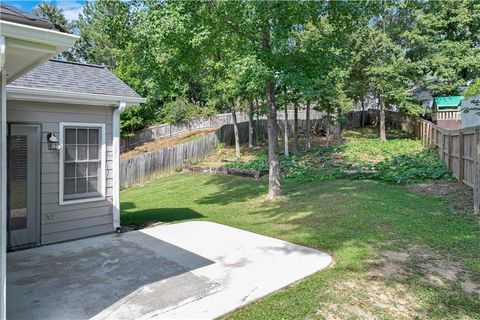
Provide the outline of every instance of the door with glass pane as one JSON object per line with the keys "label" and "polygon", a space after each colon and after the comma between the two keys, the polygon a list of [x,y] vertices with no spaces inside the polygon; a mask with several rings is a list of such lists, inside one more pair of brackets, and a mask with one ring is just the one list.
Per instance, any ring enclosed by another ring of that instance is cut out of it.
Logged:
{"label": "door with glass pane", "polygon": [[39,202],[40,196],[40,126],[32,124],[10,124],[8,140],[8,225],[9,247],[13,249],[32,246],[39,244],[40,214],[40,206]]}

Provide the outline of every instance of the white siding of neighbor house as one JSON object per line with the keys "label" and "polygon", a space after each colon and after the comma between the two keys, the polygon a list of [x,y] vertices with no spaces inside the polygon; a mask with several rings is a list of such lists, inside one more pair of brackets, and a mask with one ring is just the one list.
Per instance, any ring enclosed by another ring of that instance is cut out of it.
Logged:
{"label": "white siding of neighbor house", "polygon": [[[8,101],[8,122],[25,122],[38,123],[42,125],[41,172],[41,244],[47,244],[91,236],[99,234],[113,232],[112,198],[113,182],[112,161],[113,157],[112,148],[112,120],[113,108],[100,106],[70,105],[62,104],[19,101]],[[60,122],[99,123],[106,123],[105,141],[106,145],[106,200],[82,203],[59,205],[59,151],[49,150],[46,136],[51,131],[58,137],[60,136],[59,127]]]}
{"label": "white siding of neighbor house", "polygon": [[477,101],[480,101],[480,95],[476,95],[471,97],[463,99],[461,105],[462,110],[469,110],[469,112],[462,111],[461,118],[461,128],[471,127],[480,125],[480,117],[479,113],[480,103]]}

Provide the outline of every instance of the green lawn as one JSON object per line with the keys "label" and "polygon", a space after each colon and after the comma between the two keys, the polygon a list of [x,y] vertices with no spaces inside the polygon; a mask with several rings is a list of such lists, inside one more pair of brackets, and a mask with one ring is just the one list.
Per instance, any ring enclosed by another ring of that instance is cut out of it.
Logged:
{"label": "green lawn", "polygon": [[205,220],[224,224],[326,251],[333,256],[335,263],[329,268],[230,315],[231,318],[265,319],[318,318],[338,319],[365,318],[480,318],[480,225],[472,214],[451,212],[450,203],[459,199],[433,197],[417,192],[409,192],[405,187],[372,180],[337,179],[307,182],[296,179],[284,179],[285,196],[273,203],[264,202],[267,189],[267,181],[216,175],[176,173],[141,186],[122,191],[122,224],[153,222],[179,222],[191,220]]}

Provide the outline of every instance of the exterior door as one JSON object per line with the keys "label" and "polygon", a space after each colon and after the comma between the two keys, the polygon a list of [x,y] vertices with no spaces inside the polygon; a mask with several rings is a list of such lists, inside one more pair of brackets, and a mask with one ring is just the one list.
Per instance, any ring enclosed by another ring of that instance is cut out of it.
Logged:
{"label": "exterior door", "polygon": [[40,126],[32,124],[10,124],[8,140],[8,223],[9,249],[16,249],[34,246],[39,244],[40,237],[40,192]]}

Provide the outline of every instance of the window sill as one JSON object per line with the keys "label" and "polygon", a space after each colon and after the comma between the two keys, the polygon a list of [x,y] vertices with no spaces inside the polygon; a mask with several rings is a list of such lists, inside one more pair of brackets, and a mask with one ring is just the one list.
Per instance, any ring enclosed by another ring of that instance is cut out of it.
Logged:
{"label": "window sill", "polygon": [[84,203],[100,201],[106,200],[106,198],[105,196],[101,196],[101,197],[88,198],[72,200],[60,200],[60,205],[67,205]]}

